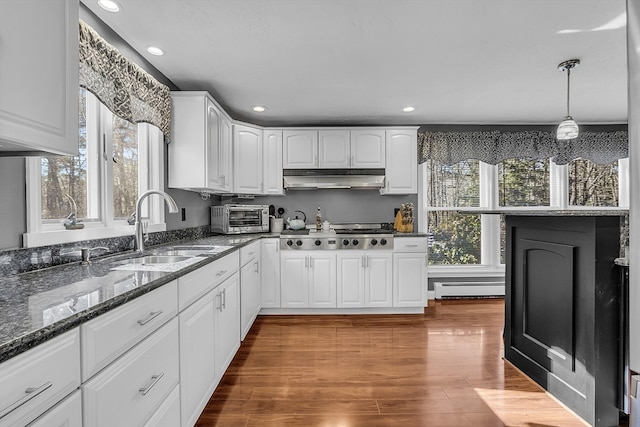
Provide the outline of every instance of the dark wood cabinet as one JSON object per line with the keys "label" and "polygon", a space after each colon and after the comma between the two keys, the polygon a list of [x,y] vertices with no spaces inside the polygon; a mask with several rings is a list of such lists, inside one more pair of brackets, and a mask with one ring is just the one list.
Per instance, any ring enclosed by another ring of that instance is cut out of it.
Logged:
{"label": "dark wood cabinet", "polygon": [[593,426],[617,426],[619,418],[617,405],[619,316],[618,275],[614,262],[619,253],[620,216],[506,216],[507,245],[505,311],[505,357]]}

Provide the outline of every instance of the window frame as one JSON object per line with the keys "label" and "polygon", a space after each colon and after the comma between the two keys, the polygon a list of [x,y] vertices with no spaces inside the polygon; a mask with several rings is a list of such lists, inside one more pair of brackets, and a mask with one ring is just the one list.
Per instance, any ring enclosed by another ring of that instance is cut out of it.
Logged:
{"label": "window frame", "polygon": [[[112,162],[106,160],[113,158],[112,131],[113,114],[94,95],[87,91],[87,179],[88,183],[87,196],[87,213],[89,217],[98,213],[99,220],[83,222],[85,228],[77,230],[66,230],[60,221],[42,219],[41,192],[41,157],[30,157],[26,159],[26,180],[27,232],[23,234],[23,244],[25,248],[73,242],[78,241],[134,235],[134,226],[128,224],[126,219],[113,219],[113,173]],[[138,123],[138,194],[151,189],[163,190],[164,186],[164,137],[160,129],[147,123]],[[147,198],[142,205],[143,217],[149,221],[148,232],[166,231],[164,207],[160,198]]]}
{"label": "window frame", "polygon": [[596,210],[629,209],[629,158],[618,159],[618,184],[619,202],[617,207],[595,206],[583,206],[569,205],[569,180],[568,165],[557,165],[551,159],[549,180],[550,190],[550,206],[522,206],[516,207],[499,205],[498,166],[485,163],[480,161],[479,175],[480,187],[480,207],[428,207],[425,187],[427,170],[426,163],[419,164],[419,174],[421,181],[418,192],[418,199],[421,207],[422,219],[418,225],[418,231],[424,233],[428,232],[427,221],[429,211],[455,211],[481,214],[481,263],[470,265],[459,264],[455,265],[428,265],[430,278],[447,277],[488,277],[504,274],[506,265],[500,262],[500,215],[482,213],[488,211],[510,212],[537,211],[542,209],[555,210]]}

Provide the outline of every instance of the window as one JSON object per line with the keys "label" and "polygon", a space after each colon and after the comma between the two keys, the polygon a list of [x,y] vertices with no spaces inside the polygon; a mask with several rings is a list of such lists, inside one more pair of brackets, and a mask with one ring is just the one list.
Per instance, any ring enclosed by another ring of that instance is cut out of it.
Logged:
{"label": "window", "polygon": [[452,266],[484,268],[488,270],[503,268],[505,243],[504,222],[501,215],[474,213],[479,209],[490,210],[500,208],[501,210],[542,208],[557,209],[578,209],[585,206],[592,208],[605,207],[628,207],[628,159],[622,159],[606,165],[597,165],[588,160],[578,159],[566,165],[557,165],[549,159],[509,159],[501,162],[495,166],[475,160],[464,161],[453,165],[446,165],[430,160],[422,164],[423,182],[421,193],[424,222],[418,228],[429,233],[429,265],[437,267]]}
{"label": "window", "polygon": [[[96,238],[112,237],[134,233],[127,221],[134,211],[138,194],[152,188],[162,188],[164,176],[163,163],[163,135],[156,127],[146,124],[133,124],[111,113],[93,94],[81,88],[79,92],[80,101],[79,118],[79,151],[77,156],[71,157],[58,156],[27,159],[28,211],[28,231],[23,238],[25,247],[36,246]],[[152,199],[144,201],[143,216],[150,221],[150,231],[164,230],[164,211],[161,201]],[[73,214],[85,228],[79,230],[66,230],[62,222]]]}
{"label": "window", "polygon": [[430,161],[426,163],[425,174],[425,181],[426,195],[428,210],[427,229],[429,236],[429,263],[433,265],[444,264],[448,265],[467,264],[479,264],[481,260],[481,240],[480,215],[461,214],[459,210],[451,208],[480,207],[480,162],[476,160],[466,160],[453,165],[446,165],[438,162]]}

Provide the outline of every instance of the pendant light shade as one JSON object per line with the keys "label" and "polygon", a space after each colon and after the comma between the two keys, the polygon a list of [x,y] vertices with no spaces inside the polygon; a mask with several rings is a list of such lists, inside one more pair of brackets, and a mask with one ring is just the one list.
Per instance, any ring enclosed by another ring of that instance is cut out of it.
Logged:
{"label": "pendant light shade", "polygon": [[570,115],[570,73],[571,69],[580,64],[580,60],[576,59],[572,59],[563,62],[558,65],[558,70],[567,72],[567,115],[559,125],[556,134],[556,138],[559,140],[568,140],[577,138],[579,134],[579,128],[577,124]]}

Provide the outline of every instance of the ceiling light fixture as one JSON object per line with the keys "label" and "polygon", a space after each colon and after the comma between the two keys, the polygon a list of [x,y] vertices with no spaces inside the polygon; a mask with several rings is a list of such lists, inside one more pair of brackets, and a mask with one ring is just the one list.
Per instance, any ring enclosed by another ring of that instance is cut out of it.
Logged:
{"label": "ceiling light fixture", "polygon": [[558,64],[558,70],[567,72],[567,115],[559,125],[556,134],[556,138],[559,140],[568,140],[577,138],[579,133],[579,129],[577,124],[570,115],[569,105],[570,106],[570,70],[581,63],[579,59],[571,59]]}
{"label": "ceiling light fixture", "polygon": [[98,5],[105,10],[109,12],[119,12],[120,8],[119,4],[112,0],[98,0]]}
{"label": "ceiling light fixture", "polygon": [[255,105],[250,108],[255,112],[265,112],[267,109],[267,107],[259,105]]}
{"label": "ceiling light fixture", "polygon": [[402,109],[403,112],[412,112],[416,109],[414,107],[408,106]]}
{"label": "ceiling light fixture", "polygon": [[160,48],[152,46],[150,46],[147,48],[147,52],[151,54],[156,56],[160,56],[164,55],[164,51]]}

